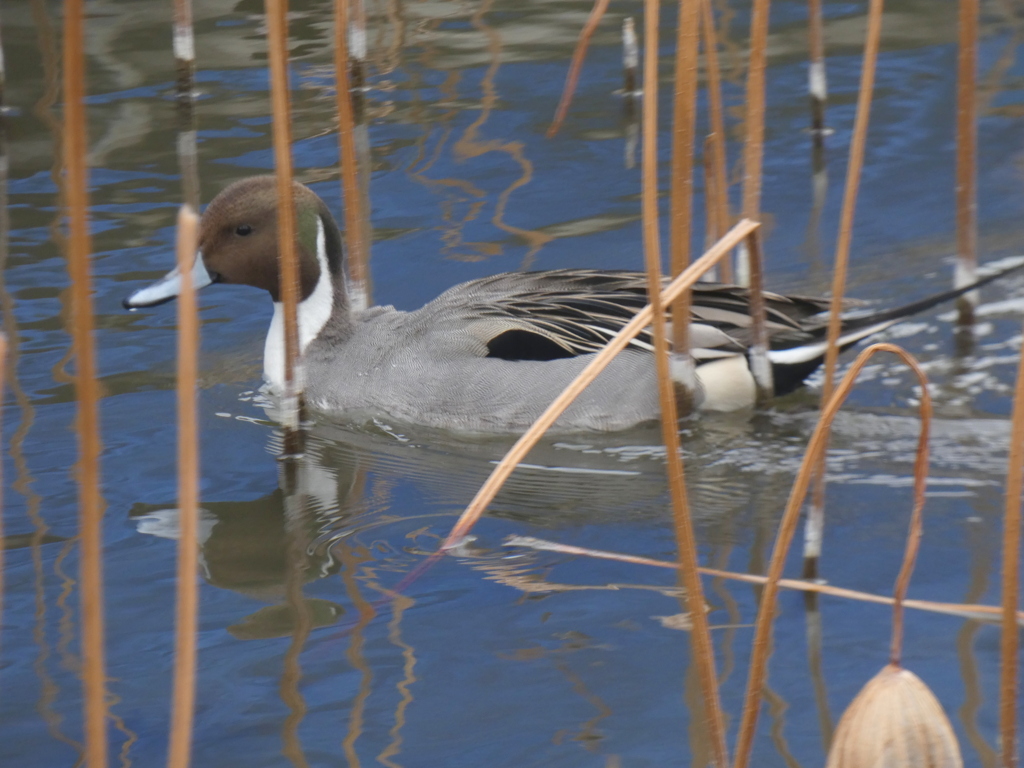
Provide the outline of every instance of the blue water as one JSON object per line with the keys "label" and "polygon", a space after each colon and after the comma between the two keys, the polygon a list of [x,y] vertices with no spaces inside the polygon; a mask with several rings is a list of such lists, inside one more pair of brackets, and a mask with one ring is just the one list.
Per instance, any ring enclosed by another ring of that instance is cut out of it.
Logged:
{"label": "blue water", "polygon": [[[506,535],[523,535],[671,560],[676,550],[657,430],[544,444],[511,480],[461,557],[447,557],[393,597],[392,590],[435,549],[506,446],[500,441],[472,442],[384,422],[355,429],[320,422],[312,433],[305,509],[287,513],[279,486],[276,431],[259,404],[262,343],[271,305],[249,288],[220,285],[202,294],[202,518],[200,650],[194,765],[654,766],[707,755],[687,634],[667,619],[684,611],[673,571],[502,547]],[[398,4],[370,8],[369,135],[372,149],[373,299],[413,309],[457,282],[519,268],[640,267],[639,168],[626,166],[618,28],[639,3],[615,4],[594,39],[571,113],[557,138],[544,139],[589,2]],[[180,186],[175,153],[173,71],[165,4],[143,0],[128,7],[94,2],[88,25],[91,213],[103,437],[105,595],[112,761],[145,767],[165,760],[171,678],[176,556],[173,305],[128,315],[120,299],[170,268]],[[75,766],[81,755],[76,458],[66,270],[59,238],[59,102],[53,100],[55,8],[36,1],[0,9],[9,79],[10,248],[0,298],[14,366],[3,408],[5,566],[0,658],[0,765]],[[888,306],[943,289],[950,281],[954,231],[955,6],[951,3],[890,2],[855,230],[849,294]],[[937,414],[925,536],[910,596],[955,602],[998,600],[1000,530],[1011,390],[1020,343],[1021,276],[984,289],[974,350],[958,354],[949,310],[929,312],[886,333],[921,359],[931,378]],[[780,1],[773,6],[763,198],[768,286],[800,293],[827,292],[859,75],[864,3],[827,3],[830,88],[827,194],[815,229],[806,105],[805,5]],[[871,365],[835,428],[823,573],[831,583],[878,593],[890,592],[903,550],[916,434],[914,381],[889,359]],[[814,385],[760,413],[704,417],[684,425],[688,480],[704,564],[762,572],[786,498],[814,422]],[[782,593],[767,699],[754,749],[757,765],[821,765],[829,728],[856,692],[887,660],[890,612],[883,607],[823,598],[821,677],[811,678],[803,596]],[[205,2],[197,7],[200,167],[204,201],[235,179],[272,169],[266,62],[256,5]],[[979,243],[984,260],[1019,253],[1024,185],[1016,21],[993,12],[981,25],[982,115],[979,130]],[[991,765],[997,721],[998,637],[994,627],[911,611],[903,660],[933,688],[953,722],[969,765]],[[328,10],[296,3],[293,28],[295,170],[341,215]],[[705,581],[732,741],[741,708],[757,593],[747,586]],[[724,51],[732,165],[739,156],[740,63]],[[672,31],[662,39],[662,175],[667,189]],[[748,13],[736,6],[725,49],[742,50]],[[291,606],[301,599],[311,629],[304,633]],[[695,221],[705,216],[699,181]]]}

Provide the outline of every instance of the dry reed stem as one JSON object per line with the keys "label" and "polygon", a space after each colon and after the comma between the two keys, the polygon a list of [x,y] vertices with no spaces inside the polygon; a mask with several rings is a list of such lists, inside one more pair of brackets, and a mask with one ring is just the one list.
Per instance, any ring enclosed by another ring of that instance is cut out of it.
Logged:
{"label": "dry reed stem", "polygon": [[[954,287],[961,287],[975,281],[977,277],[977,178],[976,169],[977,147],[977,108],[976,83],[979,0],[959,0],[959,33],[957,105],[956,223],[957,256]],[[974,307],[977,303],[977,293],[972,291],[958,299],[959,322],[966,325],[973,322]]]}
{"label": "dry reed stem", "polygon": [[343,208],[347,248],[349,276],[357,290],[363,290],[368,283],[369,251],[366,232],[363,226],[363,200],[358,177],[359,172],[357,151],[355,143],[355,120],[351,94],[351,83],[349,75],[348,28],[349,0],[334,0],[335,28],[335,70],[337,107],[339,119],[339,146],[343,199]]}
{"label": "dry reed stem", "polygon": [[1009,463],[1007,476],[1002,561],[1002,619],[1000,697],[1000,742],[1003,768],[1012,768],[1017,765],[1017,704],[1016,700],[1019,670],[1019,633],[1014,621],[1020,598],[1019,585],[1020,563],[1022,477],[1024,473],[1024,356],[1020,356],[1013,405]]}
{"label": "dry reed stem", "polygon": [[[648,304],[606,344],[509,450],[495,468],[462,514],[441,546],[441,551],[450,549],[460,542],[483,513],[514,469],[572,402],[629,343],[636,335],[650,324],[652,317],[652,306]],[[758,227],[758,223],[743,219],[699,259],[676,278],[661,292],[660,299],[663,304],[670,304],[681,292],[690,289],[700,276],[727,254],[752,231]]]}
{"label": "dry reed stem", "polygon": [[760,206],[765,108],[765,77],[767,38],[769,22],[769,0],[753,0],[750,36],[750,51],[746,89],[746,133],[743,160],[742,212],[745,217],[754,220],[760,220]]}
{"label": "dry reed stem", "polygon": [[[678,275],[689,264],[693,218],[693,160],[696,129],[697,61],[699,38],[699,6],[691,0],[679,0],[678,16],[670,184],[669,247],[672,276]],[[674,404],[684,416],[693,410],[696,384],[695,366],[689,352],[690,296],[685,292],[672,305],[672,351],[677,378],[675,387],[678,400]],[[655,187],[655,228],[657,211],[656,180],[655,175],[651,182]],[[656,142],[656,123],[652,129],[651,142]],[[660,252],[657,270],[660,277]],[[645,63],[645,84],[648,76]]]}
{"label": "dry reed stem", "polygon": [[87,128],[84,102],[85,92],[85,63],[83,47],[83,0],[64,0],[63,79],[64,107],[63,146],[66,174],[66,199],[69,227],[67,259],[70,279],[72,348],[75,360],[75,387],[77,399],[76,429],[78,434],[79,454],[76,476],[79,488],[80,544],[81,553],[80,580],[84,698],[85,761],[88,768],[104,768],[107,764],[107,707],[105,681],[102,556],[102,528],[103,502],[100,490],[100,441],[92,301],[92,284],[89,261],[91,247],[88,223]]}
{"label": "dry reed stem", "polygon": [[[727,170],[726,139],[723,111],[717,34],[711,0],[701,0],[701,17],[707,75],[707,90],[709,109],[711,164],[713,179],[713,195],[709,191],[707,205],[715,211],[714,218],[717,226],[712,239],[717,240],[728,226],[730,217],[728,200],[729,188]],[[733,281],[732,261],[726,259],[720,265],[719,275],[722,282],[729,283]]]}
{"label": "dry reed stem", "polygon": [[[821,401],[823,410],[831,395],[833,389],[843,306],[854,217],[867,136],[881,28],[884,0],[870,0],[865,46],[853,136],[851,142],[835,259]],[[805,576],[815,576],[823,538],[824,518],[824,465],[818,467],[812,501],[805,526]]]}
{"label": "dry reed stem", "polygon": [[766,310],[763,291],[763,270],[762,253],[760,245],[760,230],[752,231],[746,240],[748,261],[750,297],[749,302],[752,325],[752,342],[749,354],[750,370],[755,381],[757,400],[758,404],[766,404],[773,396],[773,379],[772,366],[768,356],[769,335],[767,327]]}
{"label": "dry reed stem", "polygon": [[546,138],[551,139],[557,134],[567,114],[573,98],[582,66],[585,59],[591,37],[607,10],[610,0],[595,0],[592,10],[579,36],[573,55],[563,91],[552,122],[546,134]]}
{"label": "dry reed stem", "polygon": [[285,434],[285,453],[291,453],[300,451],[299,416],[302,381],[297,368],[299,349],[296,311],[299,289],[291,153],[292,136],[290,114],[287,15],[287,0],[266,0],[273,126],[273,140],[278,202],[278,244],[280,279],[280,296],[284,309],[284,391],[281,397],[281,416]]}
{"label": "dry reed stem", "polygon": [[[698,558],[695,537],[687,499],[679,438],[675,388],[670,370],[670,357],[665,310],[661,295],[661,260],[658,215],[657,103],[658,75],[659,0],[645,0],[644,93],[642,120],[642,214],[644,250],[653,321],[654,353],[661,407],[662,437],[666,447],[668,480],[677,540],[680,576],[686,589],[686,600],[692,624],[691,646],[701,690],[708,733],[714,764],[720,768],[728,767],[724,719],[719,698],[713,646],[707,620],[702,583],[696,568]],[[681,239],[678,227],[683,226],[688,246],[691,219],[693,133],[695,120],[697,19],[693,2],[688,2],[686,18],[681,15],[677,66],[676,117],[673,168],[672,222],[676,237]],[[684,329],[675,338],[684,346],[676,348],[677,354],[686,354],[689,303],[684,291],[672,310],[687,314],[675,315],[674,327]],[[680,250],[673,253],[673,268],[681,274],[688,260],[688,250],[677,241],[672,244]],[[692,388],[683,395],[692,399]]]}
{"label": "dry reed stem", "polygon": [[[509,536],[503,546],[532,548],[541,551],[548,551],[660,568],[678,570],[678,563],[669,561],[582,547],[526,536]],[[903,601],[903,607],[972,620],[995,622],[1003,620],[1003,607],[977,604],[963,604],[911,599],[907,599]],[[782,588],[882,605],[893,606],[896,602],[893,597],[833,586],[823,582],[784,578],[778,580],[778,586]],[[756,574],[740,573],[702,566],[697,568],[700,573],[711,577],[732,580],[757,585],[765,585],[768,581],[768,577]],[[1014,618],[1019,625],[1024,626],[1024,611],[1017,611]]]}
{"label": "dry reed stem", "polygon": [[[926,497],[929,455],[929,443],[932,415],[932,406],[927,377],[914,358],[908,355],[901,356],[917,377],[922,394],[919,412],[921,424],[917,449],[915,454],[913,504],[904,556],[894,589],[893,625],[890,649],[890,664],[900,666],[903,634],[903,604],[916,561],[923,529],[922,515]],[[824,470],[824,451],[819,466]]]}
{"label": "dry reed stem", "polygon": [[6,80],[5,67],[2,39],[2,26],[0,26],[0,109],[3,109],[5,89]]}
{"label": "dry reed stem", "polygon": [[[772,625],[774,620],[778,585],[812,475],[827,448],[832,421],[854,385],[858,374],[871,357],[879,352],[886,351],[895,354],[916,372],[919,371],[910,354],[895,344],[873,344],[861,352],[823,410],[804,456],[803,462],[793,485],[780,525],[769,566],[756,622],[749,676],[743,712],[738,732],[735,768],[746,768],[749,762],[766,674],[767,661],[770,650]],[[922,391],[922,410],[930,402],[927,386]]]}
{"label": "dry reed stem", "polygon": [[198,215],[187,204],[179,209],[177,229],[177,263],[181,279],[181,291],[178,297],[177,401],[178,441],[178,500],[179,522],[175,661],[168,768],[189,768],[195,698],[196,645],[198,602],[197,568],[198,470],[197,384],[198,312],[192,270],[197,250]]}

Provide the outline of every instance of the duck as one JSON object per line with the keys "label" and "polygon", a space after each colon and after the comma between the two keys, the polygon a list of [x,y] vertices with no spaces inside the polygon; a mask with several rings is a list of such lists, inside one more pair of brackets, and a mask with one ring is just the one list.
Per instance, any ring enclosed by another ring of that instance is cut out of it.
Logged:
{"label": "duck", "polygon": [[[298,332],[306,406],[327,416],[363,423],[381,419],[463,433],[515,433],[527,428],[609,340],[647,303],[647,278],[643,272],[578,268],[499,274],[455,285],[418,310],[402,312],[389,305],[354,309],[345,276],[343,236],[327,205],[309,186],[293,183],[299,270]],[[245,284],[268,292],[274,306],[264,349],[264,377],[272,394],[282,392],[284,379],[284,314],[278,274],[277,189],[274,175],[242,178],[219,193],[202,213],[192,277],[196,289],[215,284]],[[734,412],[755,405],[756,389],[750,366],[750,289],[736,285],[701,282],[693,286],[691,301],[691,353],[696,369],[695,410]],[[660,410],[650,328],[631,342],[554,424],[553,431],[563,433],[620,431],[659,419]],[[775,395],[793,392],[822,364],[826,349],[829,299],[764,292]],[[971,284],[892,309],[844,314],[838,344],[843,350],[903,319],[955,298],[1024,265],[1023,261]],[[178,296],[182,277],[176,268],[153,284],[133,292],[123,303],[128,310],[157,306]]]}

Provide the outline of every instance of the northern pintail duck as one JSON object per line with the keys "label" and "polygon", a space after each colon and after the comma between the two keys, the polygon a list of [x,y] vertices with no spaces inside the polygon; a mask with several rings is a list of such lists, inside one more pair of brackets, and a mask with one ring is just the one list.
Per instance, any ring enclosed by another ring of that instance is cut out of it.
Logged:
{"label": "northern pintail duck", "polygon": [[[445,429],[472,432],[510,432],[526,428],[608,340],[646,303],[646,277],[642,272],[575,269],[501,274],[456,285],[417,311],[405,312],[383,305],[356,312],[350,306],[344,273],[342,235],[324,202],[306,186],[294,184],[300,265],[299,333],[307,401],[316,410],[356,420],[378,416]],[[193,276],[197,288],[214,283],[241,283],[267,290],[275,305],[264,353],[264,374],[272,389],[280,391],[283,380],[283,309],[279,295],[275,179],[260,175],[231,184],[212,201],[202,216]],[[733,285],[700,283],[693,287],[691,338],[698,382],[697,405],[701,410],[729,411],[752,406],[756,394],[749,366],[749,290]],[[626,348],[556,423],[556,431],[618,430],[658,418],[659,408],[650,334],[644,333]],[[825,347],[828,299],[765,293],[775,393],[781,395],[796,389],[822,363]],[[978,284],[897,308],[844,319],[840,343],[844,348],[906,317],[959,295]],[[177,269],[152,285],[136,292],[123,303],[130,309],[152,306],[174,298],[181,288]]]}

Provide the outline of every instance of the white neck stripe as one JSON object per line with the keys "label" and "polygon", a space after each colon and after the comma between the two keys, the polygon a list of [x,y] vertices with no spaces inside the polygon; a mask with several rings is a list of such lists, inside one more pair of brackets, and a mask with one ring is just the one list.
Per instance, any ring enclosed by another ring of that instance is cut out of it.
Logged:
{"label": "white neck stripe", "polygon": [[[317,225],[316,256],[319,270],[319,274],[314,291],[305,299],[298,304],[297,313],[300,356],[309,344],[315,339],[323,329],[334,309],[334,288],[326,253],[326,238],[323,220],[318,215]],[[282,302],[274,302],[274,313],[265,343],[264,356],[264,376],[275,390],[282,391],[284,384],[284,310]],[[297,366],[297,384],[301,387],[302,365]]]}

